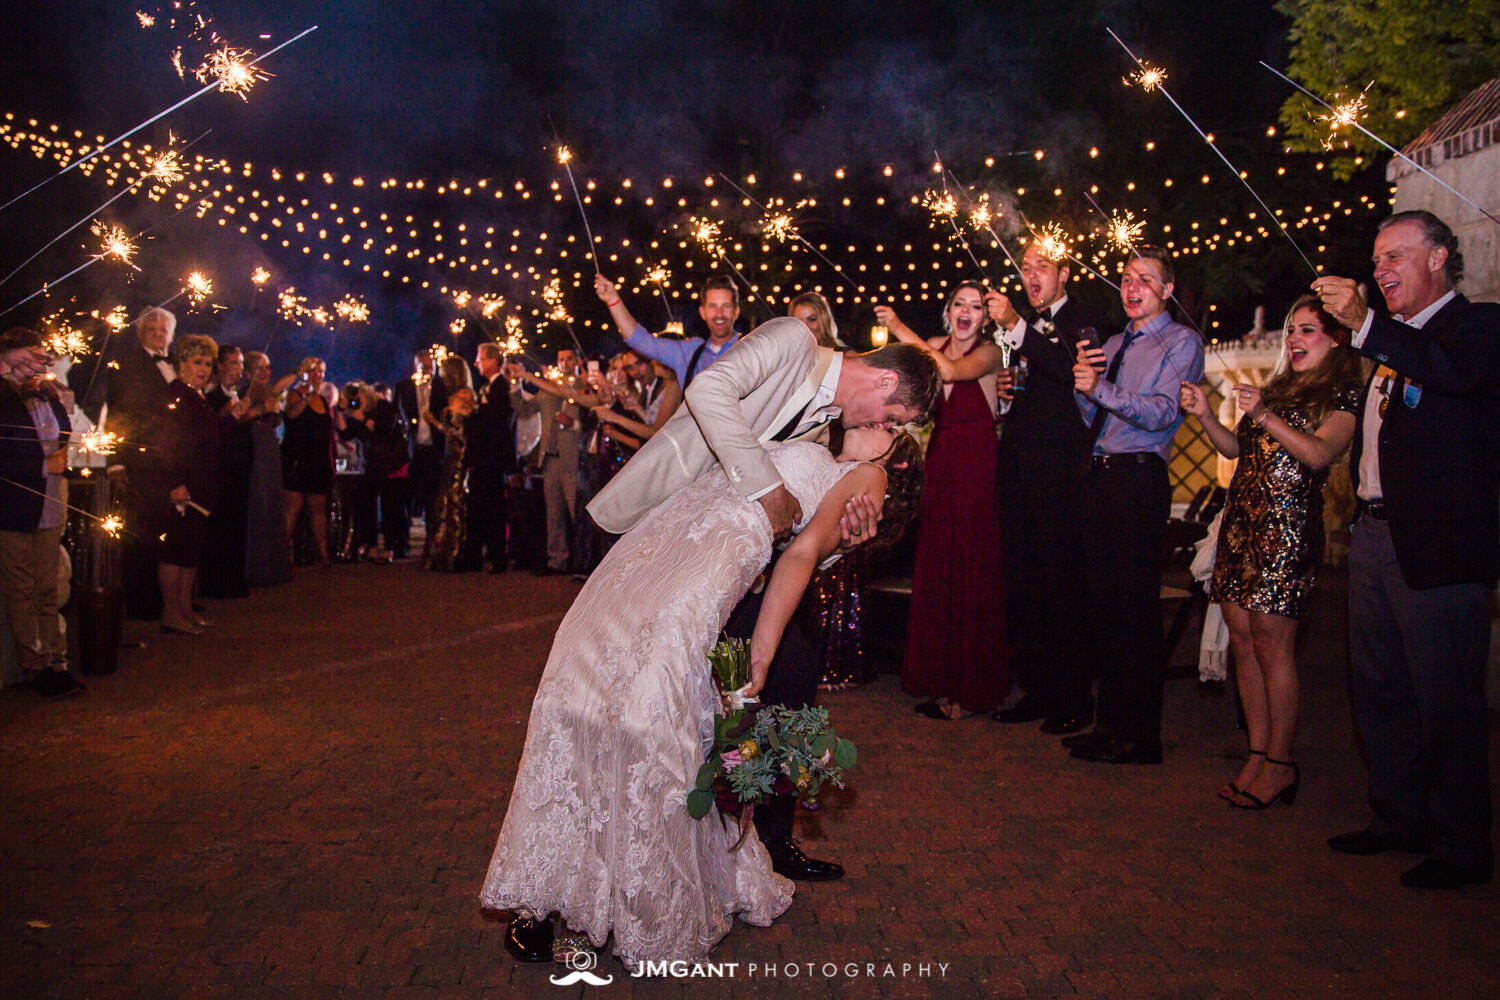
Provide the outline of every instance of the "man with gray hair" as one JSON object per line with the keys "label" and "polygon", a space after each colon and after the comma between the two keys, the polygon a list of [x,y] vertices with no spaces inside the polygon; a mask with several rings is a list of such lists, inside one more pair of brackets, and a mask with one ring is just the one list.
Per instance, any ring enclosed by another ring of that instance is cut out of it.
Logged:
{"label": "man with gray hair", "polygon": [[1358,502],[1349,555],[1349,611],[1354,710],[1369,756],[1369,799],[1375,813],[1367,828],[1330,838],[1332,850],[1359,855],[1404,851],[1429,855],[1400,878],[1414,888],[1453,888],[1491,881],[1493,866],[1485,681],[1490,632],[1489,592],[1500,575],[1500,305],[1471,303],[1455,290],[1464,264],[1449,226],[1426,211],[1407,211],[1385,218],[1374,240],[1374,277],[1390,315],[1371,310],[1353,279],[1329,276],[1312,283],[1330,313],[1353,331],[1351,346],[1380,364],[1371,377],[1350,457]]}

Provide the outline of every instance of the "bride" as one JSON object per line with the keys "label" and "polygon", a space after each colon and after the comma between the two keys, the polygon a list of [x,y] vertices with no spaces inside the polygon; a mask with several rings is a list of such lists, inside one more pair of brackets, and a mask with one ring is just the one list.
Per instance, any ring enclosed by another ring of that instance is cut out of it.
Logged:
{"label": "bride", "polygon": [[[554,912],[574,937],[557,940],[558,950],[603,946],[613,932],[615,953],[631,967],[648,960],[701,960],[729,930],[734,915],[753,925],[767,926],[790,906],[794,884],[773,872],[767,850],[752,836],[731,853],[739,829],[713,812],[699,821],[687,815],[686,796],[707,753],[719,699],[706,657],[728,616],[772,557],[772,527],[760,504],[740,498],[718,465],[654,509],[613,547],[585,584],[560,626],[535,697],[525,744],[506,815],[480,897],[484,906],[543,921]],[[848,429],[837,460],[823,444],[795,441],[770,448],[771,461],[804,511],[812,511],[775,566],[752,639],[752,693],[760,690],[781,635],[814,570],[840,543],[839,519],[849,501],[865,496],[890,513],[921,485],[917,442],[879,427]]]}

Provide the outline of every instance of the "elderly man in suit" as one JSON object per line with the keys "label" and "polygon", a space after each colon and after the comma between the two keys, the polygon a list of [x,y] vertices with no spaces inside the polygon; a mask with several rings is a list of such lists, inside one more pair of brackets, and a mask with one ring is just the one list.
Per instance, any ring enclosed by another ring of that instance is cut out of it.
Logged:
{"label": "elderly man in suit", "polygon": [[1371,311],[1353,279],[1325,276],[1312,284],[1332,315],[1354,331],[1352,346],[1380,364],[1370,381],[1350,458],[1359,503],[1351,532],[1349,595],[1354,708],[1369,755],[1369,798],[1375,815],[1367,828],[1330,838],[1331,849],[1361,855],[1396,850],[1430,854],[1400,877],[1403,884],[1418,888],[1450,888],[1491,881],[1493,867],[1485,682],[1490,631],[1489,594],[1500,572],[1500,305],[1471,303],[1455,290],[1464,264],[1451,228],[1429,212],[1399,212],[1382,221],[1374,242],[1374,277],[1391,315]]}

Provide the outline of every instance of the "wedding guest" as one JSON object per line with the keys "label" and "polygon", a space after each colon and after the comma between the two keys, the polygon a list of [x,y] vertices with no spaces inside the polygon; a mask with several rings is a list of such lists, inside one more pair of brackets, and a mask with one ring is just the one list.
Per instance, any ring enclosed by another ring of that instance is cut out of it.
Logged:
{"label": "wedding guest", "polygon": [[335,432],[343,430],[343,416],[321,393],[326,367],[321,359],[309,356],[298,367],[298,378],[289,388],[284,414],[284,430],[281,448],[284,487],[286,494],[286,544],[291,552],[298,518],[305,506],[308,513],[314,550],[319,566],[331,566],[328,545],[328,503],[334,480],[333,450]]}
{"label": "wedding guest", "polygon": [[1042,731],[1055,736],[1086,728],[1093,715],[1093,673],[1085,652],[1078,647],[1075,623],[1081,599],[1078,492],[1088,468],[1091,441],[1079,416],[1072,383],[1077,342],[1085,336],[1101,343],[1102,314],[1068,293],[1071,266],[1048,256],[1034,241],[1022,255],[1020,270],[1031,315],[1024,319],[1004,294],[992,291],[985,298],[991,320],[997,323],[1019,373],[1000,441],[997,484],[1006,573],[1006,627],[1013,671],[1023,694],[1014,705],[991,714],[1000,723],[1028,723],[1042,718]]}
{"label": "wedding guest", "polygon": [[292,574],[291,554],[286,542],[286,495],[284,491],[281,453],[276,434],[282,419],[281,412],[285,390],[299,376],[295,371],[272,382],[269,358],[262,351],[245,352],[246,399],[249,403],[249,424],[252,447],[251,473],[247,493],[245,552],[245,574],[247,584],[252,587],[269,586],[289,582]]}
{"label": "wedding guest", "polygon": [[1176,276],[1168,252],[1143,245],[1121,275],[1120,295],[1127,319],[1126,329],[1099,346],[1080,340],[1074,371],[1075,389],[1092,444],[1090,469],[1082,484],[1080,529],[1084,554],[1080,569],[1088,588],[1076,622],[1088,657],[1101,671],[1094,731],[1063,738],[1075,758],[1109,763],[1160,764],[1162,757],[1160,732],[1163,689],[1160,587],[1163,540],[1172,497],[1167,468],[1172,439],[1184,416],[1179,406],[1180,382],[1196,383],[1203,376],[1203,339],[1193,330],[1172,320],[1168,307]]}
{"label": "wedding guest", "polygon": [[504,573],[508,568],[506,477],[515,469],[515,440],[512,428],[513,394],[511,384],[501,370],[502,358],[499,345],[487,340],[478,346],[475,363],[479,374],[476,408],[465,424],[465,445],[463,462],[468,471],[469,513],[467,544],[468,554],[460,560],[465,568],[481,568],[487,563],[489,573]]}
{"label": "wedding guest", "polygon": [[[164,308],[152,308],[141,315],[135,324],[133,337],[124,337],[105,365],[105,408],[101,426],[118,436],[121,442],[108,473],[127,482],[122,513],[128,523],[142,523],[150,515],[139,506],[140,491],[129,485],[142,454],[139,437],[146,424],[166,403],[168,386],[176,379],[176,372],[168,356],[175,334],[176,316]],[[155,558],[156,548],[147,535],[127,534],[121,538],[121,569],[128,616],[141,620],[158,620],[163,610]]]}
{"label": "wedding guest", "polygon": [[[568,573],[572,553],[569,539],[576,509],[580,433],[581,407],[571,399],[581,365],[575,350],[564,348],[557,351],[556,366],[562,374],[562,383],[549,385],[545,379],[529,376],[512,390],[511,406],[518,417],[536,413],[541,417],[541,440],[533,456],[534,467],[543,477],[547,530],[547,562],[545,568],[537,571],[538,575]],[[528,385],[536,392],[528,392]]]}
{"label": "wedding guest", "polygon": [[406,504],[409,458],[405,426],[395,406],[372,385],[361,385],[357,407],[346,416],[346,434],[357,436],[361,442],[364,460],[365,494],[378,502],[380,531],[384,548],[375,548],[370,555],[375,561],[386,562],[405,559],[408,553],[410,524]]}
{"label": "wedding guest", "polygon": [[1278,798],[1291,805],[1301,779],[1292,749],[1300,697],[1294,655],[1297,624],[1306,612],[1323,548],[1322,494],[1328,468],[1347,448],[1354,435],[1362,372],[1358,354],[1348,347],[1350,332],[1329,315],[1316,295],[1305,295],[1294,304],[1286,321],[1281,357],[1266,386],[1235,385],[1242,417],[1233,431],[1218,422],[1202,389],[1187,382],[1181,386],[1181,408],[1198,419],[1218,453],[1237,461],[1218,538],[1210,598],[1221,605],[1233,648],[1237,683],[1250,747],[1248,760],[1237,776],[1219,789],[1220,796],[1239,808],[1264,809]]}
{"label": "wedding guest", "polygon": [[1355,716],[1369,757],[1369,799],[1375,814],[1367,828],[1330,838],[1329,847],[1353,855],[1399,850],[1431,854],[1400,878],[1414,888],[1455,888],[1492,879],[1491,799],[1485,681],[1490,635],[1490,595],[1500,567],[1500,305],[1471,303],[1455,289],[1463,274],[1463,257],[1451,228],[1430,212],[1400,212],[1383,220],[1374,241],[1374,277],[1390,316],[1375,314],[1352,279],[1324,276],[1313,285],[1331,315],[1354,331],[1351,345],[1380,364],[1366,391],[1350,458],[1359,504],[1349,555],[1350,638]]}
{"label": "wedding guest", "polygon": [[469,495],[465,463],[466,437],[466,424],[477,408],[477,401],[472,388],[460,385],[449,397],[441,417],[445,450],[438,490],[434,498],[430,530],[424,546],[423,562],[424,568],[444,572],[460,571],[467,539]]}
{"label": "wedding guest", "polygon": [[845,346],[838,338],[838,330],[827,301],[820,293],[810,291],[801,293],[789,301],[787,315],[800,319],[809,327],[820,346],[843,350]]}
{"label": "wedding guest", "polygon": [[949,296],[942,318],[945,336],[924,341],[887,306],[876,306],[876,318],[900,340],[923,348],[936,364],[944,384],[933,411],[934,428],[927,452],[901,689],[923,700],[916,705],[917,713],[940,720],[996,709],[1009,687],[1004,638],[1001,540],[994,507],[998,444],[995,429],[996,376],[1002,366],[1002,353],[988,337],[984,286],[974,281],[960,282]]}
{"label": "wedding guest", "polygon": [[618,356],[622,361],[621,369],[629,380],[615,385],[616,402],[602,408],[596,406],[594,412],[600,420],[617,428],[628,438],[637,442],[634,446],[626,445],[633,451],[657,432],[676,411],[682,400],[681,390],[667,366],[644,358],[636,352],[627,350]]}
{"label": "wedding guest", "polygon": [[623,303],[615,285],[601,274],[596,276],[595,292],[607,308],[626,344],[642,356],[666,364],[674,370],[679,384],[685,393],[696,375],[717,360],[741,338],[734,328],[739,315],[738,289],[732,280],[721,275],[707,278],[700,291],[699,315],[708,328],[708,337],[667,338],[651,334],[637,322]]}
{"label": "wedding guest", "polygon": [[15,327],[0,335],[0,355],[8,362],[0,372],[0,438],[0,592],[19,664],[30,676],[30,686],[43,697],[53,698],[79,694],[85,686],[68,672],[67,647],[59,619],[59,579],[60,543],[67,516],[67,463],[70,422],[54,383],[43,379],[29,352],[39,352],[44,339],[39,331]]}
{"label": "wedding guest", "polygon": [[410,485],[411,515],[423,516],[428,532],[433,530],[432,510],[439,487],[445,450],[445,444],[439,417],[445,411],[448,393],[447,381],[439,377],[431,350],[423,348],[414,353],[414,373],[396,384],[395,399],[406,430],[411,458],[409,479]]}
{"label": "wedding guest", "polygon": [[216,414],[204,396],[219,346],[205,335],[186,335],[174,344],[174,361],[178,378],[169,386],[165,401],[140,433],[143,450],[133,482],[137,482],[146,515],[143,534],[157,543],[158,577],[163,600],[162,628],[169,633],[196,635],[209,623],[193,610],[191,598],[211,514],[219,502],[222,440],[234,418]]}
{"label": "wedding guest", "polygon": [[245,575],[249,490],[254,448],[249,402],[241,399],[239,389],[244,370],[244,356],[239,347],[226,344],[219,346],[213,377],[204,397],[214,412],[233,421],[232,427],[225,436],[220,464],[220,501],[213,509],[202,556],[198,585],[202,596],[216,598],[239,598],[248,596],[249,590]]}

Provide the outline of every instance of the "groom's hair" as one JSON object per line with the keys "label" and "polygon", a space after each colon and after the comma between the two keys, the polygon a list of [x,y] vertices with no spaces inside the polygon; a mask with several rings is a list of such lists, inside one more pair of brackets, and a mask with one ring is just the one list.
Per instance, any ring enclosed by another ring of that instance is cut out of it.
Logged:
{"label": "groom's hair", "polygon": [[941,387],[941,378],[936,363],[925,350],[914,345],[900,343],[888,345],[873,351],[855,355],[861,363],[870,367],[896,372],[899,382],[887,402],[916,408],[922,415],[927,414],[934,404]]}

